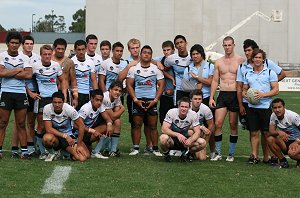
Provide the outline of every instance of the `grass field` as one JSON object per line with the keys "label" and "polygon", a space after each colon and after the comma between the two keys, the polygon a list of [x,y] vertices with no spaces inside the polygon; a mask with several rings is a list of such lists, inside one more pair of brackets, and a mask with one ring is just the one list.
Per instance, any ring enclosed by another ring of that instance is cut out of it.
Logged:
{"label": "grass field", "polygon": [[[60,161],[46,162],[35,159],[29,161],[25,161],[9,158],[10,152],[4,152],[5,158],[0,161],[0,197],[294,197],[300,194],[300,170],[295,168],[295,161],[289,160],[291,168],[287,169],[276,169],[263,164],[253,165],[246,164],[250,149],[247,131],[240,130],[238,143],[235,161],[232,163],[225,162],[225,159],[217,162],[203,161],[195,161],[191,163],[181,163],[175,156],[172,163],[168,163],[164,162],[163,158],[142,155],[136,156],[127,156],[131,146],[130,130],[126,115],[123,115],[124,121],[121,139],[120,140],[120,148],[123,153],[120,158],[111,158],[107,160],[92,159],[83,163],[64,160]],[[70,167],[71,171],[69,177],[65,183],[60,194],[42,194],[42,190],[46,179],[50,177],[54,169],[59,166]],[[298,103],[298,93],[284,92],[279,96],[286,99],[287,108],[300,113],[300,106]],[[227,154],[228,146],[228,124],[224,128],[223,154]],[[5,142],[4,149],[10,150],[11,131],[12,121],[8,130]],[[141,147],[145,145],[143,136]]]}

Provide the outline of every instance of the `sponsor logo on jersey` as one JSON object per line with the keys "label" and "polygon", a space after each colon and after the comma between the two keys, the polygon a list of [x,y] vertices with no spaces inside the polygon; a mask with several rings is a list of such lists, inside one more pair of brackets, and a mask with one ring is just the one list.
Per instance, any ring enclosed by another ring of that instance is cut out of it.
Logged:
{"label": "sponsor logo on jersey", "polygon": [[179,62],[179,60],[175,60],[175,64],[178,64]]}
{"label": "sponsor logo on jersey", "polygon": [[5,57],[5,61],[9,61],[9,58],[7,57]]}
{"label": "sponsor logo on jersey", "polygon": [[139,86],[143,85],[152,86],[152,82],[149,80],[145,81],[147,82],[138,82],[138,85],[141,85]]}

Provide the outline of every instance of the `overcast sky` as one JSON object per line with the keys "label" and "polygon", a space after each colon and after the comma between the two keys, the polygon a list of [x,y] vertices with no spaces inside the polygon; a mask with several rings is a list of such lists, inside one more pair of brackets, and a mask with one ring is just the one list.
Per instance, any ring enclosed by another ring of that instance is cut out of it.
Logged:
{"label": "overcast sky", "polygon": [[73,21],[72,16],[77,10],[85,8],[84,7],[87,1],[83,0],[0,0],[0,11],[1,15],[0,19],[0,23],[5,29],[16,28],[22,28],[26,31],[28,31],[32,28],[32,14],[34,14],[33,19],[36,22],[40,18],[44,18],[45,14],[51,14],[51,10],[54,10],[54,14],[58,16],[65,16],[66,31]]}

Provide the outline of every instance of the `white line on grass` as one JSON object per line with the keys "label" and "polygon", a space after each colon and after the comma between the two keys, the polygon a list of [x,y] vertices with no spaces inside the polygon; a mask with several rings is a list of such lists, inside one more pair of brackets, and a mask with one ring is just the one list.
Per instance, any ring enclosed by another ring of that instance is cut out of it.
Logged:
{"label": "white line on grass", "polygon": [[68,178],[71,171],[71,167],[69,166],[56,166],[52,173],[52,175],[47,179],[46,180],[43,188],[41,192],[43,194],[60,194],[62,190],[64,182],[67,181]]}

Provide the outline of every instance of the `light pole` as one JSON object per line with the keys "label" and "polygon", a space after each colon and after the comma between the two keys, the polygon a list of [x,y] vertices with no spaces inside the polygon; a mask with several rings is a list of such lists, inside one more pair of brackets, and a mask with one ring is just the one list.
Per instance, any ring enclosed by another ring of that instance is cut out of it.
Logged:
{"label": "light pole", "polygon": [[54,21],[53,14],[54,10],[51,10],[52,14],[51,16],[52,20],[52,24],[51,24],[52,26],[51,30],[52,28],[52,32],[54,32],[53,25],[54,27]]}
{"label": "light pole", "polygon": [[31,32],[34,32],[34,21],[33,16],[34,18],[35,14],[32,14],[32,27]]}

